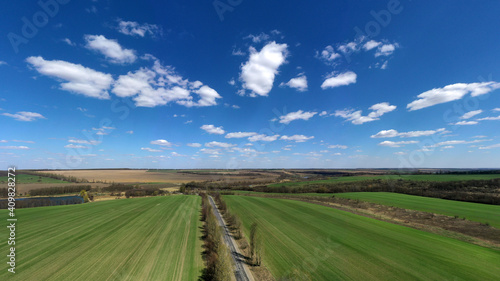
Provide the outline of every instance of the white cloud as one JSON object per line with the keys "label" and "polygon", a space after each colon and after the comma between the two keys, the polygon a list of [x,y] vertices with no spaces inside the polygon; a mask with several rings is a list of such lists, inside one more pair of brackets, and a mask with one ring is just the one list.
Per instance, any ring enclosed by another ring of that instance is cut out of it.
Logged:
{"label": "white cloud", "polygon": [[281,136],[280,140],[293,141],[294,141],[298,143],[300,142],[304,142],[309,140],[314,139],[314,136],[308,136],[310,137],[303,135],[294,135],[290,136],[284,135],[285,136]]}
{"label": "white cloud", "polygon": [[321,86],[322,89],[332,88],[341,86],[345,86],[351,84],[356,83],[357,76],[355,72],[350,71],[348,71],[343,73],[337,74],[333,73],[329,74]]}
{"label": "white cloud", "polygon": [[212,149],[202,148],[204,149],[200,149],[200,153],[201,152],[205,154],[216,155],[220,155],[221,153],[219,149]]}
{"label": "white cloud", "polygon": [[257,133],[253,132],[232,132],[234,133],[229,133],[224,137],[227,138],[245,138],[257,135]]}
{"label": "white cloud", "polygon": [[169,147],[173,145],[172,143],[168,142],[169,141],[162,139],[158,139],[160,140],[151,141],[150,144],[156,145],[165,146]]}
{"label": "white cloud", "polygon": [[188,143],[187,146],[197,148],[203,146],[199,143]]}
{"label": "white cloud", "polygon": [[225,133],[222,126],[220,127],[216,127],[213,125],[204,125],[200,127],[200,128],[204,130],[210,134],[216,134],[221,135]]}
{"label": "white cloud", "polygon": [[330,45],[329,45],[325,47],[325,48],[321,53],[317,53],[316,56],[321,59],[328,63],[332,63],[333,62],[337,59],[341,57],[341,55],[340,54],[335,52],[333,47]]}
{"label": "white cloud", "polygon": [[326,116],[328,114],[327,111],[321,111],[323,112],[319,113],[319,116]]}
{"label": "white cloud", "polygon": [[62,41],[71,46],[76,46],[76,44],[69,39],[68,38],[64,38]]}
{"label": "white cloud", "polygon": [[363,49],[366,51],[368,51],[381,45],[383,43],[379,42],[378,42],[374,40],[371,40],[367,42],[363,45]]}
{"label": "white cloud", "polygon": [[271,37],[267,34],[263,33],[257,35],[253,35],[251,34],[243,38],[246,39],[251,39],[253,43],[259,43],[265,41],[266,41]]}
{"label": "white cloud", "polygon": [[6,65],[8,64],[4,61],[0,61],[0,66],[2,65]]}
{"label": "white cloud", "polygon": [[303,92],[308,90],[308,86],[307,77],[304,75],[300,75],[299,77],[293,78],[286,83],[281,83],[280,86],[287,86],[291,88],[297,89],[298,91]]}
{"label": "white cloud", "polygon": [[491,81],[492,82],[472,83],[468,84],[464,83],[460,83],[448,85],[442,88],[435,88],[431,90],[425,92],[418,95],[418,99],[408,104],[407,108],[411,111],[417,110],[435,105],[452,101],[462,99],[465,95],[469,94],[473,97],[485,94],[500,88],[500,83],[495,82]]}
{"label": "white cloud", "polygon": [[[216,99],[222,98],[216,91],[207,86],[203,86],[203,83],[199,81],[191,82],[185,79],[176,73],[174,68],[170,66],[163,66],[157,59],[153,58],[154,62],[153,68],[142,68],[134,72],[130,72],[126,75],[121,75],[115,83],[112,92],[120,97],[133,97],[136,106],[145,107],[154,107],[168,104],[170,102],[176,102],[181,105],[188,107],[198,106],[199,107],[212,106],[217,104]],[[191,93],[193,93],[199,96],[199,100],[195,102]]]}
{"label": "white cloud", "polygon": [[16,114],[4,113],[1,115],[7,116],[13,118],[18,121],[22,121],[29,122],[34,121],[38,119],[46,119],[44,116],[38,113],[32,112],[20,111],[22,112],[17,112]]}
{"label": "white cloud", "polygon": [[383,44],[383,45],[378,47],[376,54],[375,52],[375,57],[382,56],[388,56],[392,54],[398,46],[398,44]]}
{"label": "white cloud", "polygon": [[465,113],[462,117],[461,115],[460,119],[469,119],[477,115],[482,113],[484,111],[480,110],[474,110],[476,111],[472,111]]}
{"label": "white cloud", "polygon": [[500,108],[494,108],[496,109],[492,109],[492,111],[500,111]]}
{"label": "white cloud", "polygon": [[498,117],[488,117],[477,119],[477,121],[491,121],[500,120],[500,116],[496,116]]}
{"label": "white cloud", "polygon": [[126,35],[143,37],[147,34],[154,37],[160,34],[161,34],[161,29],[158,25],[145,23],[141,24],[131,21],[127,21],[119,20],[118,22],[118,26],[117,28],[119,32]]}
{"label": "white cloud", "polygon": [[268,136],[263,134],[258,134],[260,135],[255,135],[248,138],[249,141],[254,142],[260,141],[271,142],[275,141],[278,139],[279,135]]}
{"label": "white cloud", "polygon": [[132,63],[136,61],[137,57],[134,50],[130,49],[125,49],[119,44],[117,40],[112,39],[108,39],[102,35],[85,35],[84,38],[86,42],[86,48],[100,53],[106,57],[111,63],[121,64]]}
{"label": "white cloud", "polygon": [[393,154],[398,155],[405,155],[408,153],[404,152],[396,152]]}
{"label": "white cloud", "polygon": [[31,148],[24,146],[23,146],[0,146],[0,149],[15,150],[27,150]]}
{"label": "white cloud", "polygon": [[64,148],[79,149],[84,149],[88,148],[88,147],[81,145],[69,144],[63,147],[66,147]]}
{"label": "white cloud", "polygon": [[362,110],[355,111],[351,110],[344,109],[346,110],[338,110],[335,112],[335,116],[344,118],[356,125],[362,124],[367,122],[371,122],[377,120],[379,120],[381,116],[396,109],[397,107],[386,102],[382,102],[384,103],[379,103],[372,106],[368,109],[373,110],[366,116],[362,116]]}
{"label": "white cloud", "polygon": [[337,49],[343,53],[357,52],[359,50],[358,47],[358,43],[353,41],[354,42],[351,42],[339,45],[337,48]]}
{"label": "white cloud", "polygon": [[397,137],[408,138],[415,137],[428,136],[436,134],[436,133],[445,132],[445,128],[439,128],[441,129],[433,130],[419,131],[401,132],[401,133],[396,130],[392,129],[388,130],[383,130],[374,135],[371,136],[371,138],[390,138]]}
{"label": "white cloud", "polygon": [[[204,85],[201,81],[190,82],[176,73],[174,68],[170,66],[164,66],[157,60],[153,58],[154,62],[153,68],[142,68],[134,72],[130,72],[126,75],[121,75],[115,83],[112,92],[120,97],[134,97],[135,105],[143,107],[153,107],[167,104],[170,102],[176,102],[187,107],[199,106],[200,107],[217,105],[216,99],[222,98],[216,91],[209,87]],[[192,91],[200,97],[197,102],[193,101]]]}
{"label": "white cloud", "polygon": [[333,149],[337,148],[342,149],[346,149],[349,147],[345,145],[329,145],[328,148]]}
{"label": "white cloud", "polygon": [[316,112],[305,112],[301,110],[298,111],[289,113],[285,115],[279,117],[279,122],[283,124],[288,124],[293,121],[296,120],[308,120],[318,113]]}
{"label": "white cloud", "polygon": [[162,152],[162,150],[159,150],[146,147],[147,148],[141,148],[141,150],[144,150],[150,152]]}
{"label": "white cloud", "polygon": [[61,89],[90,97],[101,99],[109,99],[110,97],[107,91],[113,82],[112,76],[80,65],[58,60],[48,61],[45,60],[41,57],[29,57],[25,60],[32,65],[40,74],[66,81],[65,83],[61,83]]}
{"label": "white cloud", "polygon": [[240,80],[243,82],[243,89],[240,94],[244,95],[245,90],[251,90],[250,97],[262,96],[267,96],[272,89],[275,77],[278,73],[278,69],[285,61],[287,54],[287,44],[277,44],[276,42],[272,42],[265,45],[259,53],[252,47],[250,47],[250,56],[248,61],[241,66]]}
{"label": "white cloud", "polygon": [[77,139],[69,139],[68,142],[71,143],[81,144],[94,145],[98,145],[102,142],[99,141],[91,140],[92,141],[87,140]]}
{"label": "white cloud", "polygon": [[206,148],[207,147],[213,147],[228,148],[236,146],[235,144],[226,143],[214,141],[207,143],[205,143]]}
{"label": "white cloud", "polygon": [[484,146],[478,148],[482,150],[487,149],[500,148],[500,144],[494,144],[496,145]]}
{"label": "white cloud", "polygon": [[419,142],[417,141],[402,141],[398,142],[388,141],[384,141],[378,144],[381,146],[396,147],[400,147],[409,144],[415,144]]}
{"label": "white cloud", "polygon": [[127,134],[134,134],[134,131],[131,130],[129,131],[124,132]]}
{"label": "white cloud", "polygon": [[460,121],[456,123],[451,124],[454,125],[475,125],[479,123],[476,121]]}
{"label": "white cloud", "polygon": [[187,157],[187,155],[180,154],[176,152],[172,152],[171,155],[174,157]]}

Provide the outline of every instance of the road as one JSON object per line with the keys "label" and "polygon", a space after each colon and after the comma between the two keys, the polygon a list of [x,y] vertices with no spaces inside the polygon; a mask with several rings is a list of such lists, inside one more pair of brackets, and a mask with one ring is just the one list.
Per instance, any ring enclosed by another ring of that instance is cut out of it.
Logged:
{"label": "road", "polygon": [[216,218],[223,229],[223,239],[231,251],[231,255],[235,265],[234,273],[237,281],[254,281],[254,279],[247,267],[247,266],[242,258],[243,256],[239,248],[233,239],[226,224],[219,211],[212,197],[209,195],[209,200],[214,210]]}

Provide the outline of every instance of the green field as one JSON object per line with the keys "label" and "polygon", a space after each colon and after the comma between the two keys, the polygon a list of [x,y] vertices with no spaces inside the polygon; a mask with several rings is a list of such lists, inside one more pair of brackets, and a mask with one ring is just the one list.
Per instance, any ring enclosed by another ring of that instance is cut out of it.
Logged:
{"label": "green field", "polygon": [[267,185],[271,187],[284,186],[296,187],[311,184],[326,184],[331,183],[352,182],[359,181],[380,179],[385,180],[396,180],[400,179],[404,180],[425,181],[453,181],[476,180],[487,180],[491,179],[500,178],[500,174],[490,174],[456,175],[452,175],[445,174],[441,175],[393,175],[371,176],[352,176],[340,177],[332,178],[324,180],[292,182],[279,183]]}
{"label": "green field", "polygon": [[[357,192],[355,193],[345,193],[335,194],[335,196],[344,198],[357,199],[374,203],[402,208],[429,212],[451,216],[458,216],[462,218],[464,217],[469,220],[484,223],[488,222],[493,227],[500,228],[500,205],[493,205],[465,202],[426,197],[384,192]],[[330,196],[333,194],[328,194],[326,196]]]}
{"label": "green field", "polygon": [[[169,196],[145,198],[114,200],[78,205],[21,209],[16,211],[18,219],[16,233],[16,255],[17,261],[16,274],[12,274],[7,271],[7,234],[6,220],[2,219],[1,228],[1,236],[3,241],[0,245],[3,261],[0,266],[0,280],[197,280],[203,267],[199,213],[200,197],[194,196]],[[0,210],[1,218],[8,218],[6,210]]]}
{"label": "green field", "polygon": [[[32,175],[22,174],[16,174],[15,179],[16,179],[16,183],[24,184],[33,183],[69,183],[69,182],[61,180],[51,178],[47,177],[41,177]],[[0,183],[6,183],[8,180],[8,176],[3,176],[5,177],[0,177]]]}
{"label": "green field", "polygon": [[331,208],[298,201],[240,196],[223,196],[230,210],[239,216],[243,224],[245,234],[248,238],[250,225],[254,222],[258,223],[263,236],[265,253],[262,260],[275,277],[291,276],[293,281],[305,276],[312,280],[496,280],[500,274],[500,252],[446,237],[356,215]]}

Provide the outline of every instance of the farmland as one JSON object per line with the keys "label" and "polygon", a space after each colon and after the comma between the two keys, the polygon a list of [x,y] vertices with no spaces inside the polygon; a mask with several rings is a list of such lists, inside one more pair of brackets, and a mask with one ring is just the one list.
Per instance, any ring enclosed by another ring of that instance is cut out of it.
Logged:
{"label": "farmland", "polygon": [[458,279],[475,280],[493,280],[500,274],[500,270],[497,265],[500,260],[500,252],[433,234],[360,216],[334,209],[298,201],[240,196],[223,196],[230,210],[239,216],[243,224],[245,235],[249,235],[249,228],[252,223],[258,222],[264,242],[264,263],[276,277],[291,277],[292,280],[306,277],[312,280],[350,279],[361,280],[415,280],[419,279],[442,280]]}
{"label": "farmland", "polygon": [[423,181],[436,181],[440,182],[455,181],[478,180],[484,180],[500,178],[500,174],[475,174],[461,175],[445,174],[441,175],[437,174],[430,175],[388,175],[366,176],[352,176],[336,177],[328,179],[322,180],[313,180],[307,181],[289,182],[277,183],[268,185],[272,187],[281,186],[297,187],[310,184],[328,184],[332,183],[353,182],[368,180],[395,180],[402,179],[400,180]]}
{"label": "farmland", "polygon": [[[19,184],[31,184],[35,183],[44,184],[49,184],[58,183],[56,184],[65,183],[69,183],[69,182],[61,180],[51,178],[47,177],[42,177],[33,175],[23,174],[19,174],[17,175],[16,176],[16,182]],[[0,177],[0,183],[7,183],[8,177],[6,176],[2,176],[4,177]]]}
{"label": "farmland", "polygon": [[[200,198],[195,196],[163,196],[148,198],[115,200],[78,205],[21,209],[16,212],[18,218],[16,254],[18,262],[15,275],[9,276],[9,280],[166,280],[196,280],[201,273],[202,267],[199,212]],[[0,265],[0,280],[7,280],[7,263]],[[7,253],[7,243],[1,243],[0,252]],[[2,237],[6,237],[5,221],[2,225]],[[1,210],[2,216],[7,217],[6,210]]]}
{"label": "farmland", "polygon": [[[354,199],[385,205],[408,209],[416,210],[453,216],[465,217],[469,220],[485,223],[487,222],[491,225],[497,228],[500,228],[500,206],[449,200],[440,199],[393,193],[383,192],[358,192],[356,193],[348,193],[334,194],[338,197]],[[328,196],[332,195],[324,195]]]}

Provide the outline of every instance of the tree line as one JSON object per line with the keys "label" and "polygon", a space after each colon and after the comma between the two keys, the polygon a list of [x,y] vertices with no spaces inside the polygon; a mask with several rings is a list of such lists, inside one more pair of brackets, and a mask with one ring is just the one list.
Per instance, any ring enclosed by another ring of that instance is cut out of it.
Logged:
{"label": "tree line", "polygon": [[[28,198],[20,200],[15,200],[15,209],[36,207],[49,206],[67,205],[76,204],[80,204],[84,203],[83,198],[78,196],[73,196],[69,197],[50,197],[32,198]],[[0,209],[8,209],[8,200],[0,200]]]}
{"label": "tree line", "polygon": [[206,193],[201,193],[202,201],[201,219],[204,223],[203,229],[204,249],[205,247],[204,256],[206,265],[202,275],[202,280],[209,281],[227,281],[231,280],[232,271],[232,267],[229,249],[228,248],[223,241],[222,232],[215,216],[211,205],[208,200],[208,197]]}

